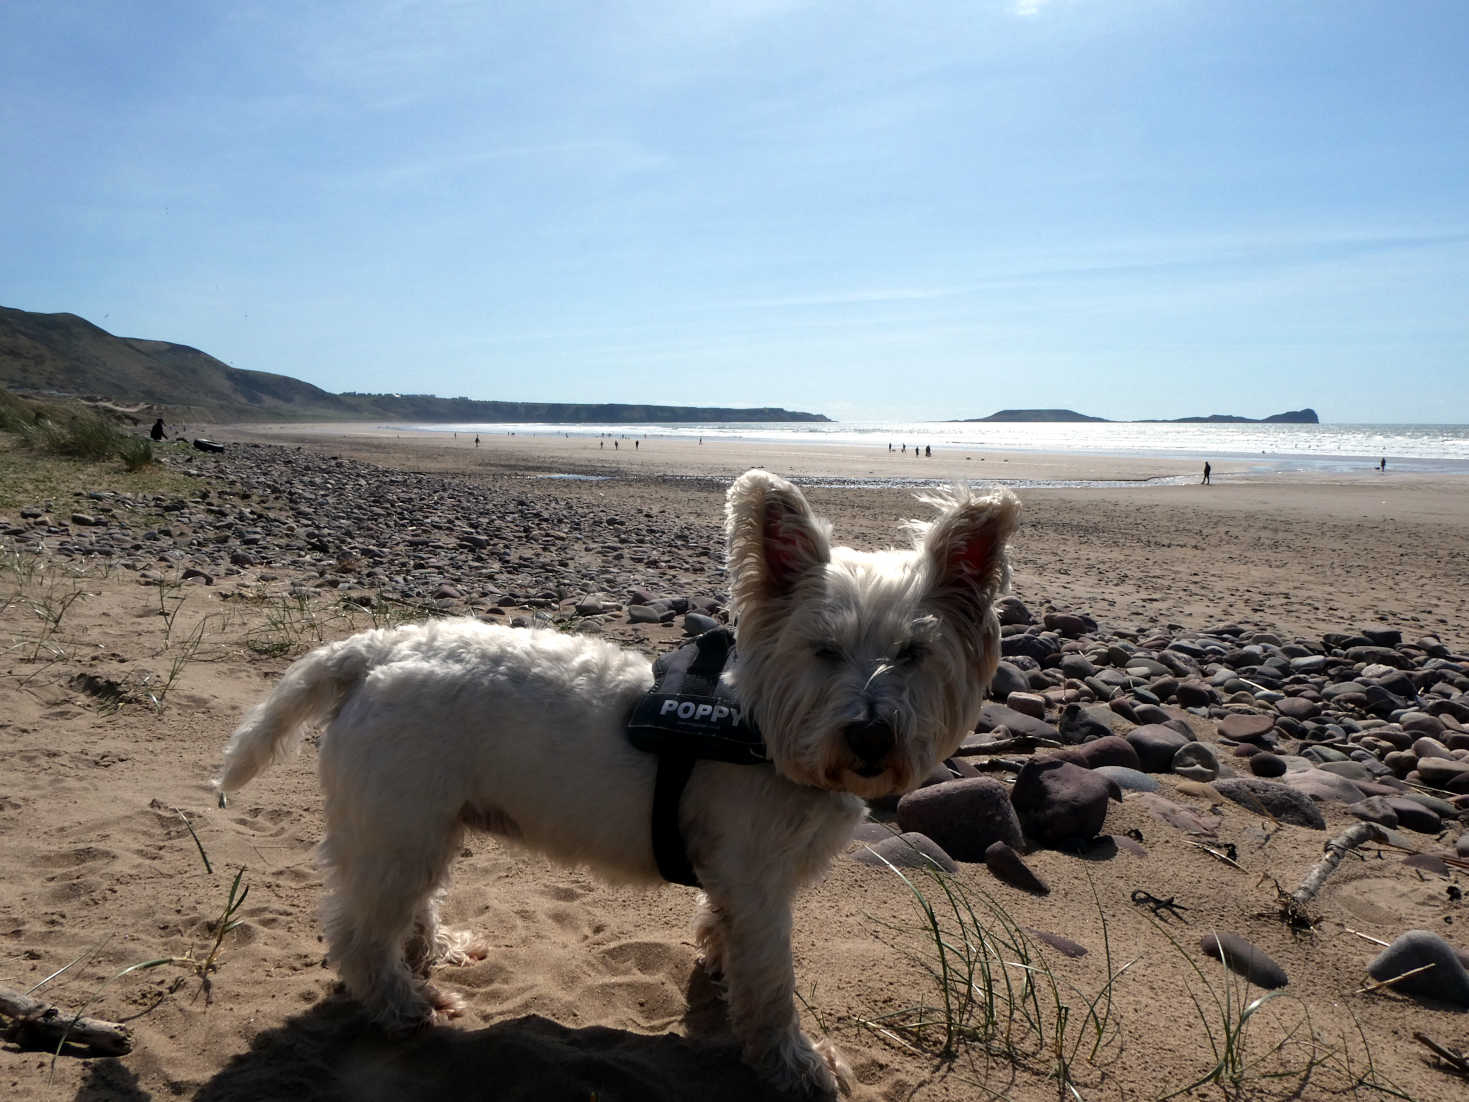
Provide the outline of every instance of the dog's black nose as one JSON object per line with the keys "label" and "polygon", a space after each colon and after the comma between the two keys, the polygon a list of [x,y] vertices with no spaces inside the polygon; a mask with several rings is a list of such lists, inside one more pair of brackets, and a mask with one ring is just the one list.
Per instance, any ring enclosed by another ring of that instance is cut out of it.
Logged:
{"label": "dog's black nose", "polygon": [[895,738],[892,728],[886,724],[878,722],[865,722],[848,725],[843,732],[845,741],[853,752],[865,763],[879,763],[892,749],[895,743]]}

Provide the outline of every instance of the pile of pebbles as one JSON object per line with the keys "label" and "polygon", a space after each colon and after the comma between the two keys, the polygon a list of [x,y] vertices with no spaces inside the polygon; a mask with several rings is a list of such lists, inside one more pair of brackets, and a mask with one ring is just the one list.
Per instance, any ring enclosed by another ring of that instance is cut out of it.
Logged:
{"label": "pile of pebbles", "polygon": [[[1038,619],[1015,597],[1001,601],[1003,659],[990,692],[1006,711],[990,710],[982,727],[1003,727],[1065,746],[1079,746],[1112,734],[1118,716],[1148,772],[1175,772],[1202,781],[1233,772],[1291,783],[1295,773],[1322,773],[1347,782],[1308,794],[1355,804],[1361,798],[1406,796],[1441,822],[1417,816],[1404,827],[1431,834],[1469,809],[1469,660],[1432,635],[1405,641],[1398,629],[1374,628],[1324,635],[1319,639],[1290,639],[1228,623],[1189,633],[1100,632],[1089,615],[1051,610]],[[1201,743],[1196,731],[1212,724],[1214,737]]]}
{"label": "pile of pebbles", "polygon": [[[1102,630],[1087,614],[1051,609],[1038,618],[1016,597],[1000,601],[1003,655],[977,731],[915,791],[875,809],[895,819],[898,830],[875,822],[858,833],[855,860],[907,867],[982,862],[996,878],[1022,891],[1044,896],[1050,887],[1020,856],[1039,847],[1145,852],[1131,837],[1102,834],[1109,805],[1130,791],[1156,817],[1195,837],[1212,837],[1219,819],[1161,796],[1157,774],[1174,774],[1282,823],[1325,832],[1321,805],[1331,803],[1382,828],[1382,836],[1407,850],[1424,850],[1406,831],[1433,837],[1444,853],[1410,856],[1413,867],[1450,876],[1448,859],[1469,859],[1469,832],[1458,833],[1469,810],[1469,659],[1430,636],[1405,641],[1395,629],[1371,628],[1306,641],[1226,623],[1195,632]],[[1431,999],[1469,1007],[1469,955],[1427,931],[1407,931],[1371,964],[1370,974],[1381,980],[1432,962],[1433,972],[1400,989]],[[1199,939],[1199,951],[1268,989],[1289,982],[1280,966],[1238,934],[1218,930]],[[1166,907],[1171,901],[1145,897],[1142,902]],[[1008,784],[987,773],[1015,774]]]}
{"label": "pile of pebbles", "polygon": [[184,496],[92,492],[73,502],[36,502],[0,524],[0,534],[64,558],[103,560],[153,581],[179,576],[206,584],[229,578],[272,580],[289,576],[294,589],[337,590],[344,599],[405,601],[450,613],[503,615],[505,609],[558,609],[586,617],[621,611],[631,591],[681,595],[655,610],[658,620],[690,610],[702,615],[717,609],[723,581],[723,537],[717,523],[693,521],[668,510],[621,508],[554,492],[549,482],[512,474],[473,481],[402,471],[279,445],[239,444],[214,454],[162,449],[161,462],[200,479],[200,488]]}
{"label": "pile of pebbles", "polygon": [[[1143,793],[1155,813],[1187,830],[1200,827],[1197,814],[1158,795],[1157,773],[1210,784],[1215,792],[1255,812],[1314,830],[1327,829],[1319,804],[1332,803],[1385,829],[1442,837],[1469,813],[1469,657],[1454,654],[1436,637],[1405,642],[1394,629],[1328,634],[1319,640],[1290,640],[1230,623],[1181,634],[1103,632],[1087,614],[1051,610],[1038,618],[1015,596],[1000,601],[1003,654],[977,729],[919,788],[892,807],[903,830],[924,833],[957,860],[982,860],[996,841],[1012,847],[1085,845],[1100,834],[1108,803],[1128,790]],[[1453,841],[1458,858],[1469,858],[1469,832]],[[984,770],[1017,773],[1011,786],[983,775]]]}

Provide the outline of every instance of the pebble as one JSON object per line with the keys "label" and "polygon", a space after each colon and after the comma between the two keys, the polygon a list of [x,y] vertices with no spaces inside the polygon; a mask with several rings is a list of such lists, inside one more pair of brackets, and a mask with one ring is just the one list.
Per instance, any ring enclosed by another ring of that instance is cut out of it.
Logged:
{"label": "pebble", "polygon": [[1375,980],[1385,980],[1426,965],[1434,967],[1393,984],[1392,990],[1469,1008],[1469,973],[1453,947],[1437,934],[1423,930],[1410,930],[1396,939],[1369,964],[1368,973]]}
{"label": "pebble", "polygon": [[1159,782],[1152,776],[1134,768],[1116,765],[1101,765],[1093,767],[1095,772],[1111,780],[1125,791],[1156,792],[1160,787]]}
{"label": "pebble", "polygon": [[1250,756],[1248,763],[1251,771],[1256,777],[1271,778],[1283,776],[1287,770],[1286,762],[1278,755],[1268,752],[1261,752]]}
{"label": "pebble", "polygon": [[851,857],[859,863],[881,866],[889,864],[899,868],[930,869],[936,866],[950,873],[958,872],[958,865],[946,851],[930,838],[922,833],[910,831],[895,835],[884,828],[885,837],[857,847],[851,851]]}
{"label": "pebble", "polygon": [[1284,822],[1323,831],[1326,825],[1324,818],[1309,796],[1281,782],[1252,778],[1226,778],[1214,781],[1214,787],[1221,795],[1257,814],[1261,813]]}
{"label": "pebble", "polygon": [[1036,895],[1048,895],[1051,889],[1043,879],[1027,866],[1019,853],[1005,842],[997,841],[986,849],[984,860],[987,867],[996,878],[1011,886]]}
{"label": "pebble", "polygon": [[1110,800],[1115,794],[1120,800],[1120,790],[1103,776],[1070,762],[1054,758],[1032,758],[1020,770],[1011,793],[1011,802],[1027,837],[1042,845],[1055,846],[1087,841],[1101,832]]}
{"label": "pebble", "polygon": [[1178,749],[1173,758],[1171,765],[1171,772],[1179,776],[1198,781],[1211,781],[1220,775],[1220,764],[1212,747],[1198,741],[1187,743]]}
{"label": "pebble", "polygon": [[1170,771],[1175,754],[1191,739],[1171,727],[1160,724],[1147,724],[1127,733],[1126,738],[1138,755],[1141,770],[1151,773],[1166,773]]}
{"label": "pebble", "polygon": [[1200,943],[1202,953],[1213,960],[1220,961],[1254,985],[1263,989],[1272,990],[1286,986],[1289,981],[1284,969],[1264,952],[1244,938],[1229,932],[1213,932],[1202,937]]}
{"label": "pebble", "polygon": [[902,797],[897,806],[898,823],[903,830],[926,834],[957,861],[984,861],[985,850],[995,841],[1003,841],[1018,849],[1025,847],[1021,825],[1010,799],[1010,791],[1003,783],[988,777],[954,780],[918,789]]}

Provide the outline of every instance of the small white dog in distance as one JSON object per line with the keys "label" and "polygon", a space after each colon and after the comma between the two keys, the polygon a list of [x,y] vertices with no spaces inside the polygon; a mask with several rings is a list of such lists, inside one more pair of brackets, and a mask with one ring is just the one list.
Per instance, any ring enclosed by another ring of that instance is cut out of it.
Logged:
{"label": "small white dog in distance", "polygon": [[[793,895],[847,843],[868,798],[911,789],[973,729],[999,654],[999,627],[991,605],[1008,583],[1006,544],[1018,520],[1019,502],[1006,490],[979,496],[962,487],[923,499],[938,515],[914,524],[913,548],[866,553],[831,544],[830,531],[792,484],[758,469],[735,480],[727,495],[726,530],[737,658],[723,678],[760,732],[771,766],[697,762],[677,806],[685,850],[702,887],[694,926],[704,965],[723,980],[730,1022],[746,1060],[777,1088],[828,1096],[837,1090],[840,1064],[830,1045],[813,1046],[798,1027],[790,939]],[[624,729],[633,706],[654,682],[649,659],[595,639],[458,619],[363,633],[316,649],[289,667],[271,696],[251,711],[229,741],[217,786],[222,799],[297,745],[304,725],[325,725],[318,756],[326,826],[319,853],[329,893],[323,910],[330,955],[349,990],[389,1030],[409,1030],[454,1012],[459,1004],[427,981],[431,966],[485,955],[471,936],[440,927],[437,911],[465,830],[482,830],[620,879],[658,881],[650,824],[658,758],[631,745]]]}

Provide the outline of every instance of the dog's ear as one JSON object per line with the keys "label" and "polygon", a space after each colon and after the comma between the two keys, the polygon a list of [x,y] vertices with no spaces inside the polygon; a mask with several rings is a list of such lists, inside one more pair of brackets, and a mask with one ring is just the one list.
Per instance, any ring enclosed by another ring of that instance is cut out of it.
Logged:
{"label": "dog's ear", "polygon": [[931,599],[977,621],[1008,585],[1010,572],[1005,546],[1018,525],[1021,508],[1019,498],[1004,488],[979,497],[961,486],[944,495],[923,499],[943,510],[925,530],[921,548],[930,560],[933,581]]}
{"label": "dog's ear", "polygon": [[748,601],[787,595],[807,573],[824,565],[830,558],[830,525],[814,515],[800,491],[784,479],[759,469],[746,472],[729,488],[726,506],[726,529],[729,573],[736,611]]}

